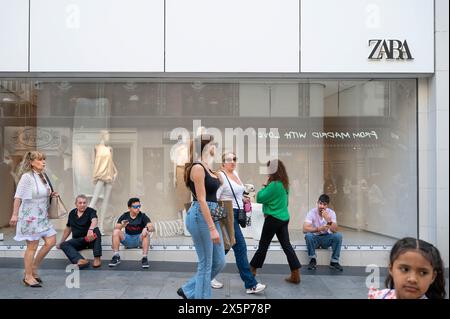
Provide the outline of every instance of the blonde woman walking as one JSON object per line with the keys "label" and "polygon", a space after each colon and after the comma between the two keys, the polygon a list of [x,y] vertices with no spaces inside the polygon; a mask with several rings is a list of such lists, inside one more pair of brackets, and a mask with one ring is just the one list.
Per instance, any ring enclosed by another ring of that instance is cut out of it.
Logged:
{"label": "blonde woman walking", "polygon": [[[15,195],[12,216],[10,222],[10,226],[16,226],[16,236],[13,238],[17,241],[26,241],[27,246],[24,257],[25,275],[22,282],[25,286],[34,288],[41,287],[42,281],[38,274],[38,268],[42,261],[51,249],[56,244],[56,233],[48,218],[48,212],[50,196],[58,196],[56,192],[52,192],[44,172],[46,155],[37,151],[28,151],[25,154],[20,165],[20,178]],[[45,243],[36,255],[36,253],[41,237]]]}

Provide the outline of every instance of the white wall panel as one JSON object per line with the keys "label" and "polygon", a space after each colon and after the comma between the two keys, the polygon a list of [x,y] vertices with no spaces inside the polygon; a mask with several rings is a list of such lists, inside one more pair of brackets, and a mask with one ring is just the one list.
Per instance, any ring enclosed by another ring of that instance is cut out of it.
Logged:
{"label": "white wall panel", "polygon": [[13,72],[28,71],[28,21],[29,11],[28,0],[0,0],[0,72]]}
{"label": "white wall panel", "polygon": [[31,71],[104,72],[159,72],[164,70],[164,0],[31,0],[31,48],[30,67]]}
{"label": "white wall panel", "polygon": [[173,72],[299,72],[299,0],[188,0],[166,0],[166,71]]}
{"label": "white wall panel", "polygon": [[[399,72],[412,73],[434,73],[434,23],[433,0],[302,0],[301,5],[301,72],[376,72],[395,73]],[[396,39],[407,42],[414,60],[407,61],[382,59],[377,61],[372,61],[368,59],[371,49],[368,45],[369,39]]]}

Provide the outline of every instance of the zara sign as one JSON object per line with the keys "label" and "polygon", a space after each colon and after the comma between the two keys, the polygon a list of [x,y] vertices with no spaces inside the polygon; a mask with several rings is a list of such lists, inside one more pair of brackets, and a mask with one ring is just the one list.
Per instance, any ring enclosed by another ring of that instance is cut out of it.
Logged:
{"label": "zara sign", "polygon": [[406,40],[402,41],[395,39],[369,39],[369,45],[372,49],[368,57],[369,60],[380,60],[384,58],[387,60],[413,60],[413,58],[410,49]]}

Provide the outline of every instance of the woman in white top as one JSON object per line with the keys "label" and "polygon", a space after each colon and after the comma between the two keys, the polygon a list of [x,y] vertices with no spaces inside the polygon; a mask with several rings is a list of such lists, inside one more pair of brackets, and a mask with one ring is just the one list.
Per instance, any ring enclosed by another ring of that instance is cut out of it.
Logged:
{"label": "woman in white top", "polygon": [[[236,171],[235,172],[237,159],[233,152],[223,153],[222,160],[222,169],[220,173],[223,181],[222,185],[217,192],[217,200],[232,200],[234,215],[234,227],[236,244],[232,246],[240,276],[244,283],[244,285],[248,294],[252,294],[260,292],[264,290],[266,286],[257,282],[250,270],[250,267],[247,256],[247,245],[246,243],[238,222],[238,215],[239,209],[243,209],[243,195],[245,188]],[[210,282],[213,288],[222,288],[223,284],[214,279]]]}
{"label": "woman in white top", "polygon": [[[27,245],[24,257],[25,275],[23,282],[25,286],[34,287],[41,287],[42,280],[39,277],[37,272],[40,264],[44,258],[56,243],[56,232],[49,221],[48,216],[49,200],[50,196],[57,196],[57,193],[52,193],[49,184],[44,173],[46,156],[42,153],[37,151],[28,151],[24,156],[21,163],[20,174],[20,178],[15,195],[12,217],[10,221],[10,226],[16,226],[16,236],[13,238],[17,241],[26,241]],[[36,252],[41,238],[43,238],[45,243],[36,255]]]}

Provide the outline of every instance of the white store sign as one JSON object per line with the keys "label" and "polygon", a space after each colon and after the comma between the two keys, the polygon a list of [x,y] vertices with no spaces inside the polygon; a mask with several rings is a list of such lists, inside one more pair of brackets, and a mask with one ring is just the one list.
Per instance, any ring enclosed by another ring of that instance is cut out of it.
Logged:
{"label": "white store sign", "polygon": [[336,72],[355,73],[367,72],[386,73],[434,73],[434,7],[433,0],[321,0],[301,0],[301,72],[328,73]]}

